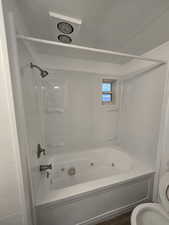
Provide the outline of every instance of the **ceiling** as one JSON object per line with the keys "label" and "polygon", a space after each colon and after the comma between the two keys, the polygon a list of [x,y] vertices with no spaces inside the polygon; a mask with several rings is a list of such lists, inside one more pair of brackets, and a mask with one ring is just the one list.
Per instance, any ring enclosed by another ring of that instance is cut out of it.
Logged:
{"label": "ceiling", "polygon": [[[47,12],[51,11],[71,17],[82,19],[82,24],[79,32],[73,44],[83,45],[85,46],[106,49],[110,50],[130,53],[139,55],[144,53],[169,40],[169,0],[18,0],[18,5],[21,11],[24,16],[25,22],[32,36],[55,41],[56,37],[55,30]],[[77,55],[69,49],[69,51],[62,49],[58,51],[59,55],[71,57],[83,57],[83,52]],[[51,48],[43,48],[42,46],[37,49],[41,53],[50,53]],[[105,57],[95,55],[95,60],[105,61]],[[89,57],[90,52],[86,57]]]}

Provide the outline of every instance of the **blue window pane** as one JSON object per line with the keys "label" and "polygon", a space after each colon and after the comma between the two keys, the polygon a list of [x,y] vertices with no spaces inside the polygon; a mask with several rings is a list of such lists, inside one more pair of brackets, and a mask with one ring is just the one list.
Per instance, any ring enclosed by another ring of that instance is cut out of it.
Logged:
{"label": "blue window pane", "polygon": [[112,101],[111,96],[111,94],[102,94],[102,102],[111,102]]}
{"label": "blue window pane", "polygon": [[111,90],[111,83],[102,83],[102,92],[110,92]]}

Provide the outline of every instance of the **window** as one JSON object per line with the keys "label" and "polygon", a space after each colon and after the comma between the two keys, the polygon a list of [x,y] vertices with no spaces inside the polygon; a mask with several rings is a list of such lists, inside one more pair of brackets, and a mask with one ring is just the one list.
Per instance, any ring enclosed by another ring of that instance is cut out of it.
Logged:
{"label": "window", "polygon": [[113,79],[103,79],[102,82],[102,104],[109,104],[116,105],[116,100],[117,80]]}

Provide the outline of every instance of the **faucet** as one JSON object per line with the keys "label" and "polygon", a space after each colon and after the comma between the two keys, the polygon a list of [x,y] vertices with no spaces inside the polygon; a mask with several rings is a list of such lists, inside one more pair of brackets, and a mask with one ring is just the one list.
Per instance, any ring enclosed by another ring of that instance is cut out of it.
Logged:
{"label": "faucet", "polygon": [[40,165],[40,169],[41,173],[43,171],[50,170],[48,169],[52,170],[52,164],[48,164],[50,165]]}

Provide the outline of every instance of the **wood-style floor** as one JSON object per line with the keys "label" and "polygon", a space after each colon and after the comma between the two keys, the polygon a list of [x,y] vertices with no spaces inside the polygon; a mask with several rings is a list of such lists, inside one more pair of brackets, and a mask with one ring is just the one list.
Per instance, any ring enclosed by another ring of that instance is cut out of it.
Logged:
{"label": "wood-style floor", "polygon": [[97,224],[100,225],[131,225],[130,221],[130,217],[131,213],[127,213],[127,214],[122,215],[115,218],[111,220]]}

